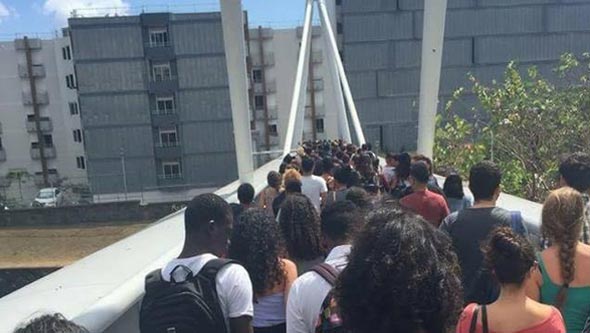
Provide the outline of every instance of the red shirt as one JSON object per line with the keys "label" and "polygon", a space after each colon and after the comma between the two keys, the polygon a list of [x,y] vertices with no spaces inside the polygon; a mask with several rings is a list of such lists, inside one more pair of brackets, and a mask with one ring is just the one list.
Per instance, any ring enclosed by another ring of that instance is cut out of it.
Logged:
{"label": "red shirt", "polygon": [[438,228],[443,219],[447,217],[450,213],[448,206],[443,196],[425,189],[424,191],[417,191],[401,199],[400,203],[403,207],[408,208],[428,221]]}
{"label": "red shirt", "polygon": [[[559,311],[554,307],[551,315],[541,322],[530,327],[520,330],[514,333],[564,333],[566,332],[563,319]],[[477,305],[475,304],[469,304],[464,310],[460,318],[456,329],[456,333],[469,333],[474,310]],[[483,327],[481,323],[481,314],[480,312],[475,332],[478,333],[483,333]],[[494,333],[493,327],[489,327],[489,332]]]}

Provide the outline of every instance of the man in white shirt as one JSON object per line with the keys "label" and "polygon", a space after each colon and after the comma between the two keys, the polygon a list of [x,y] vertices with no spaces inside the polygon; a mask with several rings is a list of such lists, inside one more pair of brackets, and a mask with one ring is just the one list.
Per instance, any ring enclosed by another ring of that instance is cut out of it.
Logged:
{"label": "man in white shirt", "polygon": [[[179,266],[186,266],[195,275],[211,260],[225,256],[227,252],[228,238],[231,233],[233,220],[231,207],[224,199],[214,194],[204,194],[196,197],[190,202],[185,211],[185,240],[184,247],[179,257],[173,260],[162,269],[162,278],[166,281],[170,281],[173,270]],[[253,291],[251,281],[247,272],[242,266],[235,264],[228,264],[219,271],[216,277],[216,289],[218,294],[220,305],[230,333],[252,333],[251,321],[253,314]],[[179,273],[186,275],[183,270],[175,270],[175,276]],[[180,279],[185,277],[180,275]]]}
{"label": "man in white shirt", "polygon": [[301,180],[302,186],[302,193],[308,197],[311,201],[318,212],[321,210],[321,205],[325,202],[327,193],[328,192],[327,185],[324,179],[321,177],[313,175],[313,171],[315,163],[311,158],[305,157],[302,161],[302,176]]}
{"label": "man in white shirt", "polygon": [[[358,207],[349,201],[342,201],[326,206],[321,215],[322,240],[326,249],[331,249],[325,262],[340,272],[345,268],[348,263],[347,259],[351,248],[351,239],[364,223],[364,219]],[[291,287],[288,299],[287,310],[287,333],[315,333],[322,305],[332,287],[327,281],[315,272],[308,272],[299,277]]]}
{"label": "man in white shirt", "polygon": [[386,184],[387,188],[389,188],[395,176],[395,172],[397,164],[396,155],[392,153],[388,153],[386,156],[386,165],[383,169],[383,177]]}

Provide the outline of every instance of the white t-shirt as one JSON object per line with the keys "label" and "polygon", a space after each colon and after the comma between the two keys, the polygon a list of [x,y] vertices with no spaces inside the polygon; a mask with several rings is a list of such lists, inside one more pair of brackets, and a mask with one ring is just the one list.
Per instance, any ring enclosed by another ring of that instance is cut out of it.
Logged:
{"label": "white t-shirt", "polygon": [[[226,326],[229,330],[229,319],[245,316],[253,317],[253,291],[251,281],[247,272],[241,265],[229,264],[221,269],[216,276],[216,287],[222,311],[226,322]],[[170,273],[179,265],[185,266],[191,270],[195,275],[211,260],[218,258],[211,254],[203,254],[195,257],[180,259],[176,259],[167,264],[162,270],[162,278],[166,281],[170,281]],[[180,269],[175,274],[179,274],[178,280],[183,280],[186,273]]]}
{"label": "white t-shirt", "polygon": [[389,185],[395,176],[395,167],[391,166],[385,166],[383,169],[383,173],[382,171],[385,180]]}
{"label": "white t-shirt", "polygon": [[[298,278],[291,287],[288,299],[287,310],[287,333],[314,333],[320,313],[322,304],[332,287],[331,285],[315,272],[308,272]],[[341,271],[346,267],[351,248],[350,244],[333,248],[325,262],[331,265],[338,270]]]}
{"label": "white t-shirt", "polygon": [[321,177],[312,175],[310,176],[302,176],[301,180],[302,186],[302,193],[308,197],[311,201],[316,209],[320,212],[321,206],[321,193],[327,193],[328,189],[325,180]]}

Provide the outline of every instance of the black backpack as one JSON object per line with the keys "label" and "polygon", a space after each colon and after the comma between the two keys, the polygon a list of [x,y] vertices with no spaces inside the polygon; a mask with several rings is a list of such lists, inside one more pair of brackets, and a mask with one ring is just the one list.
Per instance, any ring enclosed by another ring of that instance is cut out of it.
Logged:
{"label": "black backpack", "polygon": [[[146,275],[145,285],[146,293],[141,304],[140,317],[140,333],[224,333],[228,332],[216,289],[216,275],[223,267],[236,261],[221,259],[215,259],[208,262],[196,276],[185,266],[178,266],[171,272],[171,282],[164,281],[160,269]],[[174,281],[174,272],[179,269],[185,270],[188,275],[184,281]]]}

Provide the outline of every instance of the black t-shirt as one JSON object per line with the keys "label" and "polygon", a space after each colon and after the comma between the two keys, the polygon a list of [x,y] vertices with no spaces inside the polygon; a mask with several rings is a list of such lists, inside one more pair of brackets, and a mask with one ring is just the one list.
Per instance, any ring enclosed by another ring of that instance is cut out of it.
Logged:
{"label": "black t-shirt", "polygon": [[487,304],[493,302],[498,295],[499,290],[490,273],[483,269],[483,254],[481,250],[482,245],[487,239],[491,231],[498,226],[511,226],[511,213],[504,209],[497,207],[492,208],[469,208],[452,214],[445,218],[440,228],[448,232],[452,239],[453,245],[459,260],[462,272],[462,281],[464,289],[464,298],[466,303],[475,302],[479,304]]}

